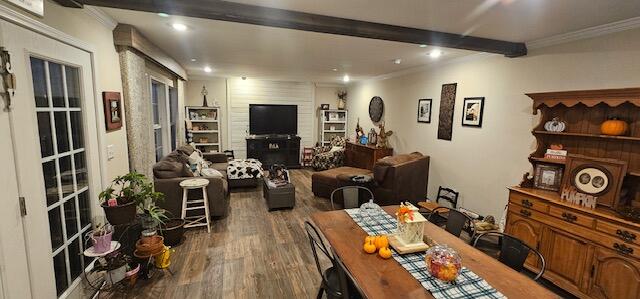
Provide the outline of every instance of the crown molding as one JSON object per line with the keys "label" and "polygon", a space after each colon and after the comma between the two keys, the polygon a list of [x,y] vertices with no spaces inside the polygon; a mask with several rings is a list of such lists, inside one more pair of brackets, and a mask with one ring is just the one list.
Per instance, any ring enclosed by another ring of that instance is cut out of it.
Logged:
{"label": "crown molding", "polygon": [[556,35],[531,41],[526,43],[527,49],[536,49],[570,42],[619,32],[637,28],[640,28],[640,16],[632,18],[597,26],[566,33]]}
{"label": "crown molding", "polygon": [[118,22],[115,20],[109,15],[99,8],[97,7],[85,5],[83,9],[84,12],[90,16],[94,17],[96,20],[110,30],[112,30],[117,26]]}

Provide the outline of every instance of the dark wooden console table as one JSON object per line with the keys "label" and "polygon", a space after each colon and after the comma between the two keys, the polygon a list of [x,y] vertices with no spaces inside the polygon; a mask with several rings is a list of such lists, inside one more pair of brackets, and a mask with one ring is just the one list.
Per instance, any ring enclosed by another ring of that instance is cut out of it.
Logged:
{"label": "dark wooden console table", "polygon": [[298,136],[286,136],[258,135],[256,136],[251,136],[246,138],[247,153],[247,157],[258,159],[262,163],[264,168],[266,169],[274,164],[283,164],[289,168],[300,168],[300,142],[301,138]]}
{"label": "dark wooden console table", "polygon": [[345,158],[345,165],[348,166],[372,170],[377,160],[384,157],[393,155],[393,148],[380,148],[375,146],[369,145],[365,145],[349,142],[346,143]]}

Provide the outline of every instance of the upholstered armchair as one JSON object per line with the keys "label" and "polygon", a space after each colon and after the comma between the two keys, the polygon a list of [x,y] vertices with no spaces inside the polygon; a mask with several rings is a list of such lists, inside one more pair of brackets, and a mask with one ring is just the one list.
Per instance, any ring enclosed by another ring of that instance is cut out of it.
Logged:
{"label": "upholstered armchair", "polygon": [[337,136],[331,139],[330,146],[320,146],[315,148],[315,154],[312,160],[311,164],[315,171],[324,170],[343,166],[345,157],[345,149],[346,139],[341,136]]}

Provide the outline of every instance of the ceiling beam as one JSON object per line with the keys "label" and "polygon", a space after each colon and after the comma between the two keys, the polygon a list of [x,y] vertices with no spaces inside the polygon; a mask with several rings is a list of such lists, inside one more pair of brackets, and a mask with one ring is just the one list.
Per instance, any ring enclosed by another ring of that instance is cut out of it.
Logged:
{"label": "ceiling beam", "polygon": [[314,14],[217,0],[75,0],[87,5],[99,6],[157,13],[161,12],[169,14],[258,25],[307,31],[341,35],[434,46],[500,54],[510,57],[519,57],[527,54],[527,49],[524,43],[519,43],[420,29]]}
{"label": "ceiling beam", "polygon": [[66,7],[75,8],[83,8],[83,5],[80,3],[76,1],[72,0],[52,0],[62,6]]}

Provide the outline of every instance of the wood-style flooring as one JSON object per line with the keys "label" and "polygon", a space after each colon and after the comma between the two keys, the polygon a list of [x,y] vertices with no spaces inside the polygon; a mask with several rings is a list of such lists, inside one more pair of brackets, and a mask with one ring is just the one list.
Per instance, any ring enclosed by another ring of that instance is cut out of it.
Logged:
{"label": "wood-style flooring", "polygon": [[[101,298],[297,298],[315,298],[320,282],[320,276],[316,268],[304,225],[313,212],[331,210],[329,200],[314,197],[311,191],[311,171],[303,169],[291,171],[292,182],[296,187],[296,205],[294,209],[268,212],[262,194],[261,187],[234,190],[231,194],[230,212],[227,217],[214,222],[211,233],[207,233],[206,229],[188,229],[185,242],[175,248],[171,268],[173,275],[162,271],[147,281],[141,281],[131,290],[103,295]],[[323,259],[323,268],[327,268],[329,264],[328,260]]]}

